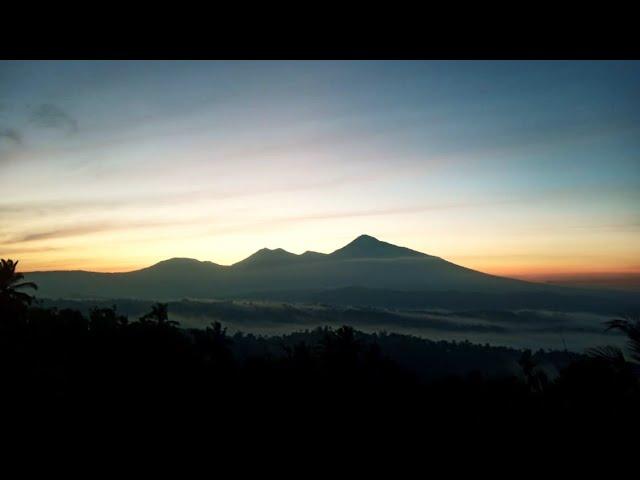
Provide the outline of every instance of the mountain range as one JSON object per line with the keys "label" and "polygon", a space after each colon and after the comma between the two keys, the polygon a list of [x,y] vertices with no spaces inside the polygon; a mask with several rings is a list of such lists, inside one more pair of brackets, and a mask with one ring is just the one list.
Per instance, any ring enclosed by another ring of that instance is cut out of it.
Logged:
{"label": "mountain range", "polygon": [[457,265],[441,258],[381,241],[368,235],[362,235],[345,246],[329,254],[308,251],[299,255],[280,249],[263,248],[240,262],[228,266],[187,258],[173,258],[139,270],[120,273],[104,273],[81,271],[30,272],[25,276],[39,285],[39,296],[50,298],[129,298],[163,300],[188,298],[195,299],[245,298],[253,299],[375,304],[389,306],[398,305],[425,306],[488,306],[503,307],[506,301],[510,308],[561,308],[565,305],[583,304],[606,308],[630,301],[630,297],[619,292],[603,292],[533,283],[487,274]]}

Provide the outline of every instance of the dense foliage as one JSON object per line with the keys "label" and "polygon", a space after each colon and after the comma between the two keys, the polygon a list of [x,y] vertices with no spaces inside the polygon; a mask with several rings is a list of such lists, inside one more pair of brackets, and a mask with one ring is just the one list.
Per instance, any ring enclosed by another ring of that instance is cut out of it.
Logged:
{"label": "dense foliage", "polygon": [[[218,322],[203,330],[183,330],[169,320],[167,310],[160,305],[139,320],[131,321],[112,308],[93,309],[88,318],[76,311],[34,308],[3,316],[0,325],[0,354],[5,390],[3,401],[18,409],[59,408],[71,413],[87,409],[105,412],[144,410],[191,414],[206,417],[219,409],[257,418],[277,415],[284,419],[315,411],[314,415],[346,414],[363,421],[374,412],[378,421],[431,424],[435,422],[482,426],[501,424],[521,425],[553,420],[565,423],[581,423],[586,415],[590,422],[628,421],[635,414],[640,392],[632,364],[621,358],[613,359],[604,355],[580,356],[566,353],[520,352],[510,349],[451,342],[433,342],[405,335],[361,333],[347,326],[336,329],[324,328],[277,337],[260,337],[238,333],[230,337]],[[510,375],[489,375],[494,365],[510,361],[519,368]],[[554,379],[539,364],[557,365],[561,373]]]}

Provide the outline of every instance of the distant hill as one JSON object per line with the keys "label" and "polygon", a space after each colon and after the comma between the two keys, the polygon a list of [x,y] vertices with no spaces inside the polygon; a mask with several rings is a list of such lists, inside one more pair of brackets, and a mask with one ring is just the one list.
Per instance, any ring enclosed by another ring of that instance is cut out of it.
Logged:
{"label": "distant hill", "polygon": [[[454,264],[441,258],[388,243],[367,235],[362,235],[345,246],[329,254],[308,251],[299,256],[281,249],[262,249],[238,263],[228,266],[185,258],[172,258],[140,270],[122,273],[103,273],[76,271],[31,272],[25,276],[39,285],[39,296],[51,298],[129,298],[162,300],[187,298],[206,299],[243,297],[314,300],[339,298],[341,303],[348,303],[351,297],[356,304],[367,299],[372,303],[381,304],[410,299],[411,304],[427,306],[434,303],[434,298],[442,298],[444,305],[475,304],[483,307],[501,297],[512,298],[507,303],[525,307],[530,303],[552,307],[562,303],[562,298],[584,293],[579,290],[528,282],[490,275]],[[597,292],[589,291],[597,303],[601,297]]]}
{"label": "distant hill", "polygon": [[272,250],[267,248],[263,248],[245,259],[233,265],[237,268],[270,267],[295,262],[300,260],[304,260],[301,256],[288,252],[280,248]]}

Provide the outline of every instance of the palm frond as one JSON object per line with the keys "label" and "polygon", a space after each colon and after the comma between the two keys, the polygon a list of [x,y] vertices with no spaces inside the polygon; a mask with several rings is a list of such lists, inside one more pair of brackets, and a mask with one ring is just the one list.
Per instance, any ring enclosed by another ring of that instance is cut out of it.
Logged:
{"label": "palm frond", "polygon": [[640,363],[640,314],[634,314],[629,314],[621,315],[620,318],[613,319],[606,322],[607,327],[606,331],[613,330],[618,330],[624,333],[628,339],[628,347],[631,352],[631,357],[636,361]]}
{"label": "palm frond", "polygon": [[33,301],[34,297],[25,293],[16,291],[11,293],[11,295],[14,299],[24,303],[29,304]]}
{"label": "palm frond", "polygon": [[36,290],[38,289],[38,286],[33,282],[22,282],[24,283],[16,284],[11,286],[12,289],[29,288]]}
{"label": "palm frond", "polygon": [[623,351],[617,347],[608,345],[606,346],[600,346],[589,348],[584,352],[590,357],[601,359],[611,363],[617,363],[625,361]]}
{"label": "palm frond", "polygon": [[632,323],[625,319],[613,319],[608,321],[604,322],[607,327],[605,331],[615,330],[619,330],[624,333],[628,333],[633,327]]}

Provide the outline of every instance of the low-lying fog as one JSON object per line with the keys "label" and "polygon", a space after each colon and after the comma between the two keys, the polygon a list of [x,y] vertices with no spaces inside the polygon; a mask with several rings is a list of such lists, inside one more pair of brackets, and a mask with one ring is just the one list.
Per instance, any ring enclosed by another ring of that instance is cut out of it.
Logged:
{"label": "low-lying fog", "polygon": [[[414,335],[435,340],[452,340],[521,348],[563,350],[581,352],[586,348],[605,344],[623,346],[626,338],[616,332],[606,332],[603,323],[611,317],[585,313],[563,313],[535,310],[506,311],[502,310],[485,310],[451,311],[426,309],[416,310],[382,309],[358,306],[342,307],[318,304],[292,304],[276,302],[228,301],[199,301],[184,300],[169,303],[170,319],[179,321],[184,328],[203,328],[215,321],[219,321],[232,333],[239,331],[261,335],[274,335],[309,329],[325,325],[337,327],[347,324],[365,332],[384,331]],[[94,306],[104,307],[115,305],[119,311],[134,320],[148,311],[151,302],[131,300],[92,301],[56,300],[43,300],[43,305],[77,309],[87,313]]]}

